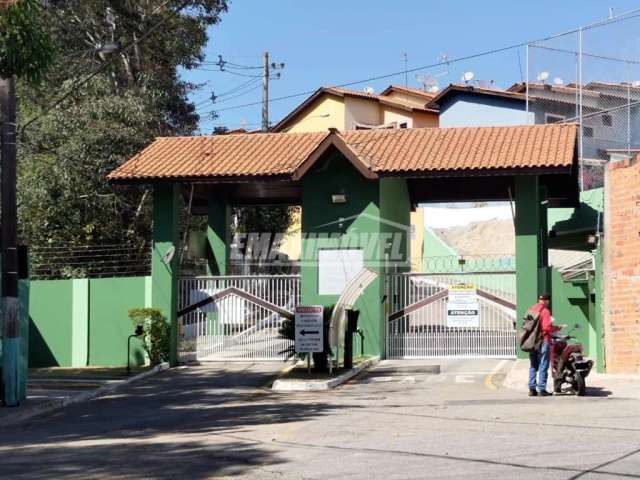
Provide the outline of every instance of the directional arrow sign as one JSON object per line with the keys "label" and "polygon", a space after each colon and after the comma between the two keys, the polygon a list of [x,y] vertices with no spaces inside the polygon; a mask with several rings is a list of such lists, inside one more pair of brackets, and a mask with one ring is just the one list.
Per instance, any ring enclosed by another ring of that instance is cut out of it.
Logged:
{"label": "directional arrow sign", "polygon": [[323,351],[323,307],[318,305],[314,306],[304,306],[300,305],[295,308],[295,349],[297,353],[311,353]]}
{"label": "directional arrow sign", "polygon": [[304,336],[307,335],[317,335],[321,332],[318,330],[309,331],[305,330],[301,330],[300,333],[300,334]]}

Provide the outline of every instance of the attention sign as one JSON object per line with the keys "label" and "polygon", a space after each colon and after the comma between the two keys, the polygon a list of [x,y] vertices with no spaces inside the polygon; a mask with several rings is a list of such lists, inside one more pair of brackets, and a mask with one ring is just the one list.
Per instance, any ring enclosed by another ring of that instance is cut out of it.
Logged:
{"label": "attention sign", "polygon": [[476,328],[480,326],[479,317],[479,307],[477,297],[476,285],[468,284],[449,285],[448,300],[446,306],[447,327],[455,328]]}
{"label": "attention sign", "polygon": [[295,351],[298,353],[315,353],[323,351],[323,307],[318,305],[312,306],[302,306],[300,305],[295,307]]}

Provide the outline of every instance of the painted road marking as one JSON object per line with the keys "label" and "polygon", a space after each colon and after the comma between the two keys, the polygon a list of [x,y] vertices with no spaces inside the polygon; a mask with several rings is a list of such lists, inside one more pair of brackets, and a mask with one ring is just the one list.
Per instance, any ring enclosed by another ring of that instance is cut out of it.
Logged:
{"label": "painted road marking", "polygon": [[408,376],[401,379],[399,383],[403,384],[407,383],[411,383],[411,384],[415,383],[415,377],[411,376]]}
{"label": "painted road marking", "polygon": [[465,374],[459,375],[461,374],[457,375],[456,374],[455,381],[457,383],[474,383],[475,379],[474,380],[473,375]]}
{"label": "painted road marking", "polygon": [[500,371],[507,361],[508,360],[503,360],[497,364],[492,371],[492,372],[485,377],[484,382],[485,387],[491,390],[496,390],[497,388],[495,384],[493,383],[493,379],[494,375],[498,373]]}

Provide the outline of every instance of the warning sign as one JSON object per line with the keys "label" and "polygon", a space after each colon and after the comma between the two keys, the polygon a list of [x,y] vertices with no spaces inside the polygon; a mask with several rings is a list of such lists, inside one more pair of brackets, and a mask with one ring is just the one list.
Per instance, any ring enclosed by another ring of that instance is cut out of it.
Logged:
{"label": "warning sign", "polygon": [[295,351],[298,353],[311,353],[323,351],[323,306],[304,306],[300,305],[295,307]]}
{"label": "warning sign", "polygon": [[446,306],[447,327],[456,328],[476,328],[480,326],[479,317],[479,306],[477,296],[476,286],[471,284],[458,284],[449,286],[448,299]]}

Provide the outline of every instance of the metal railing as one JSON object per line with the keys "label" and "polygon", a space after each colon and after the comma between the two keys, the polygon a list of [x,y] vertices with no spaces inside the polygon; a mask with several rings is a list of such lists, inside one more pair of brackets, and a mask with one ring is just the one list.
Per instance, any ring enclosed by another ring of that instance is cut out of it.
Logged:
{"label": "metal railing", "polygon": [[[516,355],[515,306],[515,271],[495,272],[484,272],[441,274],[390,274],[386,279],[388,306],[386,353],[388,358],[472,357],[512,357]],[[447,300],[449,285],[470,284],[476,286],[479,319],[477,325],[461,327],[449,325],[447,321]]]}
{"label": "metal railing", "polygon": [[[279,336],[279,329],[286,315],[292,314],[294,308],[300,301],[300,277],[296,275],[259,275],[257,276],[229,276],[182,278],[179,282],[179,312],[194,308],[181,316],[180,356],[182,360],[194,359],[203,360],[278,360],[284,358],[281,352],[293,343]],[[196,309],[193,305],[201,305]]]}

